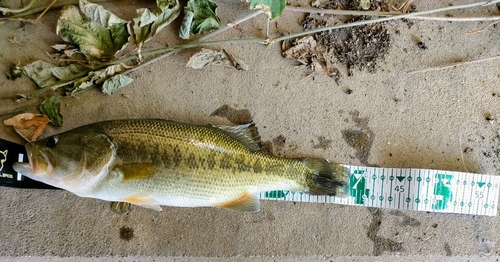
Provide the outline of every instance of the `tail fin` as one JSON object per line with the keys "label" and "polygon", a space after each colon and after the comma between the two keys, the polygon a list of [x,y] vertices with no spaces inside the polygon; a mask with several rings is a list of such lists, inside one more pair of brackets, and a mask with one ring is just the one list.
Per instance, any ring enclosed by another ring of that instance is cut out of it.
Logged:
{"label": "tail fin", "polygon": [[312,173],[307,176],[306,181],[307,185],[309,188],[309,194],[316,195],[341,196],[348,193],[349,181],[349,169],[338,164],[330,162],[324,159],[314,158],[306,158],[305,160],[308,166],[312,169]]}

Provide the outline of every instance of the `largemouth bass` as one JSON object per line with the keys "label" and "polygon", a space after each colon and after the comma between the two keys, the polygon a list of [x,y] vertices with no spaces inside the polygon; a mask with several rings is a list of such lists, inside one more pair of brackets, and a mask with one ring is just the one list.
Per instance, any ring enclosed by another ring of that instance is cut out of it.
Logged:
{"label": "largemouth bass", "polygon": [[18,172],[32,179],[67,190],[79,196],[119,202],[125,202],[161,211],[161,205],[187,207],[203,207],[208,206],[243,211],[260,211],[260,204],[255,195],[261,192],[273,190],[286,190],[306,192],[317,195],[341,195],[347,191],[348,170],[344,167],[319,158],[283,158],[269,155],[259,151],[260,137],[254,124],[235,126],[203,126],[186,124],[163,120],[116,120],[91,124],[34,142],[26,144],[29,163],[15,163],[13,167]]}

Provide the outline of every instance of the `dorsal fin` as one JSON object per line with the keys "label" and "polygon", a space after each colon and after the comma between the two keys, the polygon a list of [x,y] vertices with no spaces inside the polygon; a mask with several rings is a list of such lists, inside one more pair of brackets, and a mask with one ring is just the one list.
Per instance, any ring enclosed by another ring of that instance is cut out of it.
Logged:
{"label": "dorsal fin", "polygon": [[233,126],[229,126],[217,125],[213,126],[220,129],[228,135],[233,138],[237,140],[250,149],[256,151],[260,150],[261,146],[260,135],[257,128],[253,122],[248,124]]}

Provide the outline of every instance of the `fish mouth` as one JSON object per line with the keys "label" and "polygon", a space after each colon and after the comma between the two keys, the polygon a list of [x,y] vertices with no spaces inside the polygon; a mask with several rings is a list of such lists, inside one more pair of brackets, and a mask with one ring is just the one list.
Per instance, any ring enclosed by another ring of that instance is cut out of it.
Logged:
{"label": "fish mouth", "polygon": [[26,149],[29,163],[34,175],[39,176],[45,176],[51,174],[53,169],[53,165],[51,163],[51,156],[50,152],[41,149],[37,149],[33,144],[27,144]]}

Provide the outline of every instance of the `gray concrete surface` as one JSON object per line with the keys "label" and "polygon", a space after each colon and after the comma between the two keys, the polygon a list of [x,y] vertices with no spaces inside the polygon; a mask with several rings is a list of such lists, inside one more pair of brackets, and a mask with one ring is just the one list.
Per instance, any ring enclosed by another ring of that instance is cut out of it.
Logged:
{"label": "gray concrete surface", "polygon": [[[227,123],[226,119],[209,115],[222,105],[249,110],[261,133],[262,140],[271,144],[275,153],[287,156],[317,156],[344,163],[410,168],[427,168],[497,174],[500,169],[499,121],[500,115],[499,61],[490,61],[439,71],[410,75],[408,71],[500,54],[500,36],[497,25],[477,34],[465,34],[485,26],[490,22],[453,22],[415,21],[411,28],[405,21],[395,21],[385,24],[391,39],[390,52],[378,64],[376,74],[357,70],[348,78],[345,67],[338,65],[342,75],[340,85],[327,76],[309,73],[292,62],[282,58],[279,44],[266,47],[255,44],[233,44],[220,47],[244,60],[250,67],[247,72],[218,67],[195,70],[183,66],[195,50],[184,51],[131,74],[135,82],[110,97],[94,90],[63,101],[64,127],[46,129],[45,136],[101,120],[128,118],[161,118],[196,124]],[[136,207],[130,214],[118,215],[110,211],[108,202],[81,198],[63,191],[0,188],[0,261],[99,261],[111,259],[123,261],[222,261],[232,259],[244,261],[367,261],[496,261],[499,255],[500,219],[495,217],[406,212],[335,205],[263,201],[261,213],[241,213],[211,208],[166,208],[161,212]],[[5,21],[0,26],[0,72],[5,72],[11,63],[24,63],[47,58],[45,51],[50,51],[50,46],[61,41],[53,33],[58,12],[51,12],[38,23],[21,26],[20,21]],[[372,133],[373,142],[366,159],[356,158],[356,151],[342,138],[342,131],[350,128]],[[288,12],[271,24],[272,35],[299,31],[303,14]],[[12,82],[2,73],[0,77],[1,99],[34,89],[34,84],[25,77]],[[260,16],[241,25],[241,31],[231,30],[218,38],[263,36],[266,19]],[[247,4],[236,1],[220,1],[219,12],[225,24],[247,13]],[[144,48],[156,48],[178,42],[175,29],[164,31]],[[454,16],[476,16],[499,15],[498,8],[493,7],[447,13]],[[473,1],[451,1],[414,0],[418,10]],[[11,129],[0,125],[0,138],[23,142]],[[2,112],[25,106],[3,99],[0,108]],[[314,148],[320,136],[332,141],[326,148]],[[281,135],[286,138],[284,146],[271,141]],[[418,49],[416,40],[426,42],[427,50]],[[119,15],[129,16],[134,11],[126,10]],[[364,127],[355,119],[363,119]]]}

